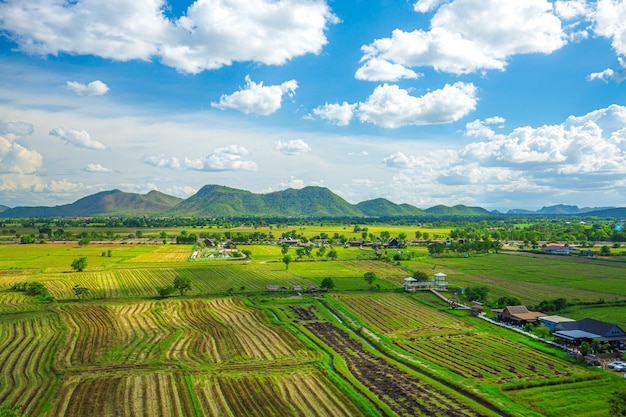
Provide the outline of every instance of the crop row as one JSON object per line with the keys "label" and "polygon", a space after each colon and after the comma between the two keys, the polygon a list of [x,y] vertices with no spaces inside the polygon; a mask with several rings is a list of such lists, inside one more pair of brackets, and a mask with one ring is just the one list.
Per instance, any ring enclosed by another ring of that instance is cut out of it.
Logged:
{"label": "crop row", "polygon": [[362,415],[362,411],[358,410],[317,371],[309,369],[305,372],[282,372],[244,373],[235,377],[227,374],[218,374],[196,379],[195,388],[203,409],[203,415],[237,416],[265,416],[269,417],[285,415],[336,416],[353,416]]}
{"label": "crop row", "polygon": [[456,416],[454,417],[484,415],[473,407],[468,405],[469,400],[461,401],[459,397],[455,397],[452,392],[425,381],[401,369],[395,364],[364,349],[363,344],[351,337],[348,333],[329,323],[312,322],[304,325],[312,333],[341,356],[345,362],[349,371],[378,398],[389,406],[397,415],[413,415]]}
{"label": "crop row", "polygon": [[366,294],[334,295],[346,308],[379,333],[390,336],[401,336],[406,337],[439,333],[466,331],[471,328],[469,324],[453,316],[419,303],[404,294],[384,294],[380,295]]}
{"label": "crop row", "polygon": [[442,366],[459,375],[486,383],[497,382],[501,383],[516,379],[539,379],[569,375],[582,372],[576,366],[537,351],[494,334],[474,333],[469,333],[464,335],[446,336],[439,336],[413,339],[409,341],[399,341],[393,342],[399,347],[421,358]]}
{"label": "crop row", "polygon": [[218,363],[230,361],[246,361],[251,360],[299,362],[312,360],[315,356],[303,348],[297,340],[282,328],[269,326],[261,312],[244,307],[238,299],[224,298],[211,300],[186,300],[144,301],[132,303],[82,304],[59,305],[58,310],[66,327],[66,341],[57,356],[58,365],[66,368],[101,362],[141,364],[151,360],[186,361],[194,363]]}
{"label": "crop row", "polygon": [[23,412],[31,413],[39,409],[54,385],[54,376],[52,370],[52,359],[56,345],[61,335],[58,323],[54,315],[47,312],[38,312],[27,315],[18,315],[13,319],[6,319],[1,322],[0,329],[0,404],[13,406],[20,405],[24,407]]}

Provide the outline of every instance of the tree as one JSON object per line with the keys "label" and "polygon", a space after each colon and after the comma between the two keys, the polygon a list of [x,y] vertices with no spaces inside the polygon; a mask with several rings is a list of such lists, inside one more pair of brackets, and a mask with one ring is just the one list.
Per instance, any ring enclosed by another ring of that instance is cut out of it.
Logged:
{"label": "tree", "polygon": [[329,277],[325,278],[324,278],[321,283],[321,289],[328,291],[329,291],[335,287],[335,285],[333,279]]}
{"label": "tree", "polygon": [[84,237],[78,241],[79,246],[85,246],[89,245],[90,241],[90,239]]}
{"label": "tree", "polygon": [[614,417],[619,416],[626,416],[626,388],[622,388],[617,390],[612,393],[608,400],[609,406],[609,415]]}
{"label": "tree", "polygon": [[332,260],[335,260],[337,258],[338,254],[336,250],[335,249],[331,249],[326,256]]}
{"label": "tree", "polygon": [[368,284],[371,288],[373,282],[379,277],[373,272],[366,272],[364,275],[364,279]]}
{"label": "tree", "polygon": [[78,272],[80,272],[84,270],[87,266],[87,258],[85,257],[81,257],[74,260],[71,265],[71,268]]}
{"label": "tree", "polygon": [[429,276],[426,272],[417,270],[413,272],[412,277],[416,279],[420,282],[427,282],[431,280]]}
{"label": "tree", "polygon": [[184,296],[185,291],[187,291],[191,290],[191,283],[189,279],[190,278],[179,276],[174,279],[173,283],[173,287],[178,290],[180,291],[180,296]]}
{"label": "tree", "polygon": [[584,358],[586,356],[590,353],[590,343],[586,341],[583,341],[581,344],[579,351],[580,355]]}
{"label": "tree", "polygon": [[83,287],[78,286],[80,285],[75,285],[73,288],[73,290],[77,298],[81,299],[82,298],[89,292],[89,288]]}
{"label": "tree", "polygon": [[611,253],[610,247],[608,246],[602,246],[599,254],[601,255],[599,256],[609,256]]}
{"label": "tree", "polygon": [[20,417],[24,415],[18,413],[18,407],[13,407],[6,405],[2,406],[0,406],[0,417]]}
{"label": "tree", "polygon": [[174,292],[175,290],[174,286],[170,285],[166,286],[156,288],[158,294],[160,298],[167,298],[170,294]]}
{"label": "tree", "polygon": [[281,245],[281,253],[284,255],[286,255],[290,247],[287,243],[285,243]]}
{"label": "tree", "polygon": [[287,254],[283,256],[282,261],[284,264],[285,262],[286,270],[288,270],[289,264],[292,260],[292,256]]}

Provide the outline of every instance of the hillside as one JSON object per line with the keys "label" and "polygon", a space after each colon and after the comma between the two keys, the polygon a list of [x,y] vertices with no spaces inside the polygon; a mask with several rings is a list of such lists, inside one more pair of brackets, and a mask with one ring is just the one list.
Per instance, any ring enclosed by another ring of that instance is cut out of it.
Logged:
{"label": "hillside", "polygon": [[443,205],[438,205],[425,210],[427,214],[438,216],[487,216],[493,214],[483,208],[479,207],[470,207],[463,205],[457,205],[450,207]]}
{"label": "hillside", "polygon": [[300,216],[330,217],[351,216],[360,216],[364,215],[357,208],[344,200],[326,188],[318,187],[307,187],[297,190],[291,189],[265,194],[255,194],[251,192],[217,185],[207,185],[190,197],[168,211],[167,214],[174,215],[206,217],[239,216],[275,216],[279,217]]}
{"label": "hillside", "polygon": [[176,205],[182,200],[176,197],[170,196],[154,190],[144,195],[124,192],[116,189],[97,193],[78,200],[74,203],[52,207],[16,207],[0,213],[0,217],[72,217],[104,215],[109,216],[132,215],[147,215],[160,213]]}
{"label": "hillside", "polygon": [[388,217],[397,216],[416,216],[425,214],[423,210],[407,204],[403,204],[399,205],[382,198],[376,198],[378,199],[369,200],[356,204],[356,206],[361,212],[367,216],[375,217],[390,216]]}

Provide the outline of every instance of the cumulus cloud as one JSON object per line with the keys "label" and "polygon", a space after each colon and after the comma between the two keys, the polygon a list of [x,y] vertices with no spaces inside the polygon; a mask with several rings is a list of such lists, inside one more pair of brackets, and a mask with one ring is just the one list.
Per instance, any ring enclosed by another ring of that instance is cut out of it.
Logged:
{"label": "cumulus cloud", "polygon": [[476,87],[470,83],[458,82],[452,85],[446,85],[441,89],[430,92],[420,97],[410,96],[408,91],[400,88],[396,85],[389,85],[385,84],[377,87],[367,101],[359,104],[357,113],[360,121],[372,123],[382,127],[393,128],[409,125],[421,125],[449,123],[460,119],[476,108],[477,103],[476,92]]}
{"label": "cumulus cloud", "polygon": [[610,80],[615,81],[619,83],[625,79],[626,79],[626,61],[622,58],[618,56],[618,60],[620,68],[616,70],[609,68],[597,73],[592,73],[588,76],[588,80],[592,81],[595,80],[600,80],[606,82]]}
{"label": "cumulus cloud", "polygon": [[311,150],[310,146],[301,139],[297,139],[284,142],[280,141],[280,140],[274,143],[274,149],[287,155],[297,155],[310,152]]}
{"label": "cumulus cloud", "polygon": [[385,60],[376,58],[371,58],[369,59],[365,59],[365,64],[358,69],[355,74],[355,78],[359,80],[374,81],[397,81],[401,79],[418,79],[421,75],[399,64],[395,64]]}
{"label": "cumulus cloud", "polygon": [[277,2],[272,0],[198,0],[189,6],[184,15],[174,20],[167,19],[162,10],[167,6],[164,0],[53,2],[46,0],[32,0],[26,3],[21,0],[7,0],[0,3],[0,27],[26,54],[57,55],[61,53],[96,56],[122,61],[137,59],[149,61],[156,57],[163,63],[182,72],[196,73],[209,69],[216,69],[234,62],[252,61],[270,65],[280,65],[295,57],[310,53],[318,54],[327,42],[324,31],[338,21],[324,0],[289,0]]}
{"label": "cumulus cloud", "polygon": [[282,182],[279,187],[281,189],[300,189],[304,188],[305,184],[304,180],[291,176],[286,182]]}
{"label": "cumulus cloud", "polygon": [[313,111],[314,114],[339,126],[348,126],[354,114],[354,110],[359,104],[349,104],[345,101],[341,104],[329,104],[327,103],[323,106],[316,107]]}
{"label": "cumulus cloud", "polygon": [[[381,60],[406,67],[431,66],[437,70],[457,74],[462,74],[488,70],[503,70],[509,57],[519,54],[536,53],[550,53],[566,45],[567,37],[561,26],[561,21],[554,13],[552,4],[545,0],[458,0],[442,4],[440,0],[417,1],[414,7],[416,11],[425,12],[439,7],[432,19],[429,31],[417,30],[409,32],[398,29],[393,31],[391,37],[374,40],[371,44],[362,47],[364,54],[362,61],[366,63],[358,70],[363,72],[371,60]],[[390,71],[388,80],[394,79],[394,73]]]}
{"label": "cumulus cloud", "polygon": [[74,92],[76,94],[80,96],[99,96],[104,95],[110,91],[109,87],[106,84],[99,80],[95,80],[87,84],[86,85],[75,81],[67,81],[66,84],[67,88]]}
{"label": "cumulus cloud", "polygon": [[476,87],[471,83],[458,82],[451,85],[447,84],[441,89],[429,92],[419,97],[411,96],[408,91],[396,85],[378,85],[366,101],[353,104],[326,104],[313,110],[315,114],[340,126],[347,126],[354,114],[362,122],[366,122],[387,128],[396,128],[409,125],[422,125],[450,123],[459,120],[475,109],[478,101]]}
{"label": "cumulus cloud", "polygon": [[246,114],[253,113],[261,115],[269,115],[280,109],[284,94],[292,98],[298,85],[296,80],[290,80],[278,85],[268,86],[264,86],[263,82],[257,83],[253,82],[249,76],[245,76],[246,84],[245,88],[229,95],[222,95],[218,103],[212,102],[211,106],[224,110],[228,108],[237,110]]}
{"label": "cumulus cloud", "polygon": [[242,157],[250,154],[245,147],[237,145],[231,145],[229,146],[215,149],[215,151],[205,157],[193,159],[185,158],[184,163],[187,168],[202,171],[233,171],[237,170],[250,171],[255,171],[259,168],[256,162],[243,160]]}
{"label": "cumulus cloud", "polygon": [[612,42],[612,46],[618,55],[622,56],[626,55],[626,25],[623,24],[626,20],[626,5],[623,1],[605,0],[598,0],[596,4],[596,9],[592,15],[594,23],[594,32],[598,35],[609,38]]}
{"label": "cumulus cloud", "polygon": [[178,169],[182,168],[181,162],[179,158],[173,157],[166,157],[161,155],[159,156],[145,156],[141,159],[144,163],[158,167],[165,167],[174,169]]}
{"label": "cumulus cloud", "polygon": [[83,169],[87,172],[109,173],[113,171],[112,170],[103,166],[100,164],[89,164]]}
{"label": "cumulus cloud", "polygon": [[71,130],[67,131],[60,127],[54,129],[49,132],[49,135],[57,137],[68,144],[72,145],[76,147],[97,150],[106,150],[107,148],[104,144],[98,141],[94,140],[90,137],[89,133],[83,130]]}
{"label": "cumulus cloud", "polygon": [[30,150],[17,143],[2,136],[0,136],[0,174],[6,174],[8,173],[21,175],[22,174],[32,174],[40,168],[43,162],[43,158],[40,153],[34,150]]}
{"label": "cumulus cloud", "polygon": [[0,122],[0,135],[15,137],[28,136],[32,134],[34,130],[32,124],[23,122]]}
{"label": "cumulus cloud", "polygon": [[182,185],[183,186],[174,186],[166,188],[164,191],[166,194],[179,197],[186,198],[194,194],[198,191],[198,189],[190,186],[186,186]]}

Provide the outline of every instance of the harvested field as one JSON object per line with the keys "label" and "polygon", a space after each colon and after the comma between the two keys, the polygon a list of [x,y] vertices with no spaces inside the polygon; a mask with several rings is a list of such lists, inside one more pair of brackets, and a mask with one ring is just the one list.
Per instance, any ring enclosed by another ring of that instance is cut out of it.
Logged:
{"label": "harvested field", "polygon": [[305,327],[326,344],[341,355],[345,361],[350,372],[398,415],[405,415],[452,416],[456,417],[489,415],[474,410],[466,404],[451,396],[450,392],[446,392],[403,371],[386,360],[371,353],[364,349],[362,343],[350,337],[348,333],[329,323],[305,323]]}

